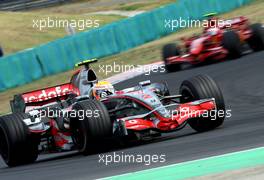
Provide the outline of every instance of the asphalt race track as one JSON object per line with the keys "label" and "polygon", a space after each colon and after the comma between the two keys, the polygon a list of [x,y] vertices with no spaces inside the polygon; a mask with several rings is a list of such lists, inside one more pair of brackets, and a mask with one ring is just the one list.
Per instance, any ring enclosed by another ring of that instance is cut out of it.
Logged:
{"label": "asphalt race track", "polygon": [[192,130],[189,126],[182,130],[174,133],[165,134],[161,137],[153,141],[120,149],[113,147],[111,151],[106,152],[110,154],[114,152],[128,154],[166,154],[166,162],[159,164],[152,164],[148,166],[143,164],[123,163],[118,163],[107,165],[98,162],[99,160],[98,154],[87,156],[85,157],[77,153],[73,153],[60,155],[44,155],[39,158],[39,161],[34,164],[15,168],[7,168],[1,159],[0,162],[0,180],[13,179],[18,179],[22,180],[37,179],[43,180],[52,179],[62,180],[71,179],[90,179],[99,178],[165,165],[227,153],[247,149],[264,146],[264,52],[262,52],[251,54],[235,60],[195,68],[169,74],[165,73],[155,73],[150,76],[140,76],[117,85],[117,88],[123,88],[134,85],[141,81],[150,79],[153,82],[167,81],[173,93],[177,93],[181,82],[185,79],[200,74],[207,74],[213,77],[218,83],[222,89],[226,101],[227,109],[232,109],[232,117],[226,120],[223,126],[213,131],[199,134]]}

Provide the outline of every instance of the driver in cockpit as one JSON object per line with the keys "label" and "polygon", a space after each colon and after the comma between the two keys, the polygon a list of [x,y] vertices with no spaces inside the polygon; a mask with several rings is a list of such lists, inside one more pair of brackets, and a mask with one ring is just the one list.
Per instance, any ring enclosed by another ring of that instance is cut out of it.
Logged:
{"label": "driver in cockpit", "polygon": [[91,97],[96,98],[94,99],[100,100],[105,98],[111,95],[115,94],[115,90],[113,86],[110,82],[106,81],[99,81],[99,82],[95,84],[92,88],[90,93]]}

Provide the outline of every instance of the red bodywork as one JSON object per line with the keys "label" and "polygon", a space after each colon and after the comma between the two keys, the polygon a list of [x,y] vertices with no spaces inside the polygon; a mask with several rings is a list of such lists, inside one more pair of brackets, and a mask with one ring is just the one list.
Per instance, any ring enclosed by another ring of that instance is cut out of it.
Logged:
{"label": "red bodywork", "polygon": [[[72,79],[69,83],[62,84],[46,88],[36,90],[28,92],[22,94],[22,96],[26,104],[38,104],[39,106],[50,103],[56,101],[59,97],[59,99],[64,100],[66,95],[73,94],[80,95],[80,92],[78,88],[72,83]],[[80,73],[80,70],[78,70],[74,72],[71,79],[76,76]]]}
{"label": "red bodywork", "polygon": [[126,121],[125,122],[126,128],[130,130],[141,131],[141,130],[150,129],[158,129],[161,131],[172,131],[176,129],[186,122],[187,120],[200,117],[201,115],[211,110],[215,109],[215,105],[213,101],[209,101],[201,104],[193,105],[192,104],[192,103],[181,104],[176,110],[175,108],[175,112],[179,112],[178,113],[170,118],[165,118],[160,115],[159,114],[154,112],[155,116],[159,119],[159,121],[156,125],[153,120],[149,119],[134,119]]}
{"label": "red bodywork", "polygon": [[[182,38],[185,50],[185,54],[177,56],[170,57],[166,59],[166,64],[170,65],[171,64],[181,64],[186,63],[194,65],[205,62],[222,60],[226,58],[229,52],[222,46],[223,35],[226,30],[233,30],[239,35],[241,43],[245,42],[248,39],[252,36],[252,32],[249,27],[250,25],[248,19],[242,16],[240,17],[225,21],[225,24],[220,27],[209,28],[205,28],[203,34],[199,36],[195,36],[188,38]],[[208,30],[216,28],[220,31],[215,35],[209,35]]]}
{"label": "red bodywork", "polygon": [[[65,84],[59,85],[56,86],[38,90],[33,91],[25,93],[22,95],[25,101],[25,103],[33,103],[46,101],[51,100],[53,100],[57,98],[62,98],[67,95],[71,93],[79,94],[79,90],[70,83]],[[47,102],[44,103],[47,104]]]}
{"label": "red bodywork", "polygon": [[240,38],[241,42],[243,42],[250,38],[252,36],[252,32],[250,28],[250,23],[248,19],[246,17],[242,16],[237,18],[235,18],[227,21],[231,22],[230,23],[230,25],[226,25],[220,28],[224,30],[231,29],[235,31],[236,31]]}
{"label": "red bodywork", "polygon": [[223,34],[221,30],[219,30],[220,32],[216,35],[213,36],[208,34],[203,34],[199,37],[192,37],[188,39],[185,40],[184,44],[187,51],[186,54],[170,57],[165,60],[167,60],[166,62],[168,65],[173,64],[179,64],[188,63],[193,65],[204,62],[210,60],[221,60],[225,58],[227,56],[228,52],[222,45]]}
{"label": "red bodywork", "polygon": [[22,94],[22,96],[26,104],[26,112],[34,108],[57,101],[58,100],[65,100],[69,94],[73,94],[80,95],[79,89],[72,84],[70,83],[65,83],[67,84],[63,84],[47,88],[33,91]]}
{"label": "red bodywork", "polygon": [[154,120],[152,116],[148,118],[137,118],[127,119],[127,117],[121,118],[118,120],[125,121],[125,125],[126,129],[136,131],[140,131],[148,129],[156,129],[160,131],[171,131],[175,130],[190,119],[195,118],[201,117],[201,115],[212,110],[216,109],[216,105],[214,99],[201,100],[188,103],[180,104],[169,113],[173,116],[167,117],[162,116],[158,111],[154,111],[155,110],[143,101],[152,98],[152,96],[141,91],[133,91],[129,93],[134,94],[132,93],[138,94],[142,93],[142,98],[140,101],[139,99],[123,95],[125,93],[121,91],[117,92],[118,96],[109,97],[105,102],[115,98],[120,99],[129,99],[148,109],[149,112],[153,111],[154,118]]}

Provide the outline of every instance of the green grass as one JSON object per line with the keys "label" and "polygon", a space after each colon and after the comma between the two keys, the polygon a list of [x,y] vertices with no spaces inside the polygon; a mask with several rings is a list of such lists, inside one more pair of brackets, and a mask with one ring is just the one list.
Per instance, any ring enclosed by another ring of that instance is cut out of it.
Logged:
{"label": "green grass", "polygon": [[128,11],[133,11],[141,9],[144,7],[145,7],[149,4],[143,3],[139,3],[137,4],[127,5],[123,4],[125,5],[119,6],[121,7],[117,9],[121,10]]}
{"label": "green grass", "polygon": [[[29,11],[25,12],[0,12],[1,45],[6,55],[25,49],[29,48],[61,38],[67,35],[64,28],[47,28],[43,30],[40,30],[36,28],[33,28],[33,20],[39,20],[48,18],[52,19],[71,20],[99,20],[101,26],[125,18],[121,16],[115,15],[92,15],[88,13],[90,12],[110,10],[147,10],[155,8],[168,3],[175,2],[175,0],[165,0],[161,2],[157,0],[144,0],[140,2],[136,2],[130,1],[129,3],[121,4],[114,3],[111,5],[106,4],[108,3],[103,3],[99,6],[93,7],[94,2],[95,4],[99,0],[77,0],[73,3],[67,4],[50,8],[45,8],[38,10]],[[87,28],[84,30],[89,30],[93,28]],[[80,32],[78,29],[75,31]]]}
{"label": "green grass", "polygon": [[143,10],[149,10],[165,5],[169,3],[173,3],[177,1],[175,0],[164,0],[162,1],[146,1],[130,3],[124,4],[120,4],[119,7],[115,7],[115,9],[120,10],[128,11]]}
{"label": "green grass", "polygon": [[80,14],[87,13],[100,11],[117,10],[124,10],[128,11],[135,10],[150,10],[167,4],[176,2],[176,0],[161,0],[163,1],[157,0],[146,0],[136,1],[130,0],[126,3],[111,3],[111,0],[100,1],[100,5],[97,4],[99,0],[76,0],[75,3],[66,4],[64,5],[50,8],[41,10],[41,12],[47,12],[56,13],[77,14],[82,13]]}
{"label": "green grass", "polygon": [[[200,27],[195,29],[185,29],[178,32],[170,35],[158,40],[151,42],[130,50],[120,54],[100,59],[99,62],[93,65],[94,70],[98,72],[100,64],[111,64],[115,62],[119,64],[130,64],[139,65],[151,63],[161,60],[161,49],[163,45],[168,43],[175,42],[179,42],[179,38],[185,36],[189,36],[195,33],[201,32]],[[10,111],[9,106],[9,100],[16,94],[36,89],[54,85],[67,82],[70,78],[73,71],[74,70],[70,71],[47,77],[41,79],[26,85],[15,88],[10,89],[4,92],[0,93],[1,100],[0,113],[6,113]],[[221,18],[230,18],[235,17],[241,15],[247,16],[253,22],[260,22],[264,23],[264,11],[262,11],[262,7],[264,7],[264,1],[258,0],[257,1],[249,5],[240,8],[227,14],[221,15]],[[98,77],[102,78],[108,77],[102,73],[98,73]],[[113,74],[108,74],[108,76],[113,75]]]}
{"label": "green grass", "polygon": [[[45,19],[49,18],[55,20],[55,19],[60,20],[99,20],[100,27],[111,22],[119,20],[124,17],[113,15],[114,16],[92,15],[69,15],[61,13],[53,14],[42,12],[0,12],[0,18],[1,40],[1,44],[4,50],[5,54],[8,54],[12,53],[41,44],[64,37],[66,35],[67,35],[64,27],[58,28],[46,28],[41,30],[33,26],[33,21]],[[84,30],[89,30],[93,28],[87,28]],[[80,32],[80,30],[76,29],[77,32]]]}

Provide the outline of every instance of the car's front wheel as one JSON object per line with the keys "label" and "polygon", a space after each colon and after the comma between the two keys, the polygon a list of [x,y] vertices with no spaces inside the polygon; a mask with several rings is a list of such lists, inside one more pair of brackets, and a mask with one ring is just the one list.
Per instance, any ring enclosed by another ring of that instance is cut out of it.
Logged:
{"label": "car's front wheel", "polygon": [[192,78],[184,81],[181,86],[180,88],[180,92],[182,96],[181,101],[182,103],[191,102],[197,100],[212,98],[214,98],[215,99],[216,107],[217,112],[211,114],[215,117],[203,118],[203,117],[192,119],[189,121],[189,125],[195,130],[199,132],[208,131],[216,128],[222,125],[224,121],[225,117],[225,104],[224,99],[222,93],[220,89],[214,80],[208,76],[204,75],[199,75],[197,76]]}
{"label": "car's front wheel", "polygon": [[113,136],[113,124],[111,120],[108,112],[106,108],[102,102],[95,100],[87,100],[76,103],[73,107],[73,111],[79,116],[71,119],[71,126],[72,136],[73,140],[80,152],[87,154],[92,153],[98,149],[95,144],[101,140],[105,138]]}

